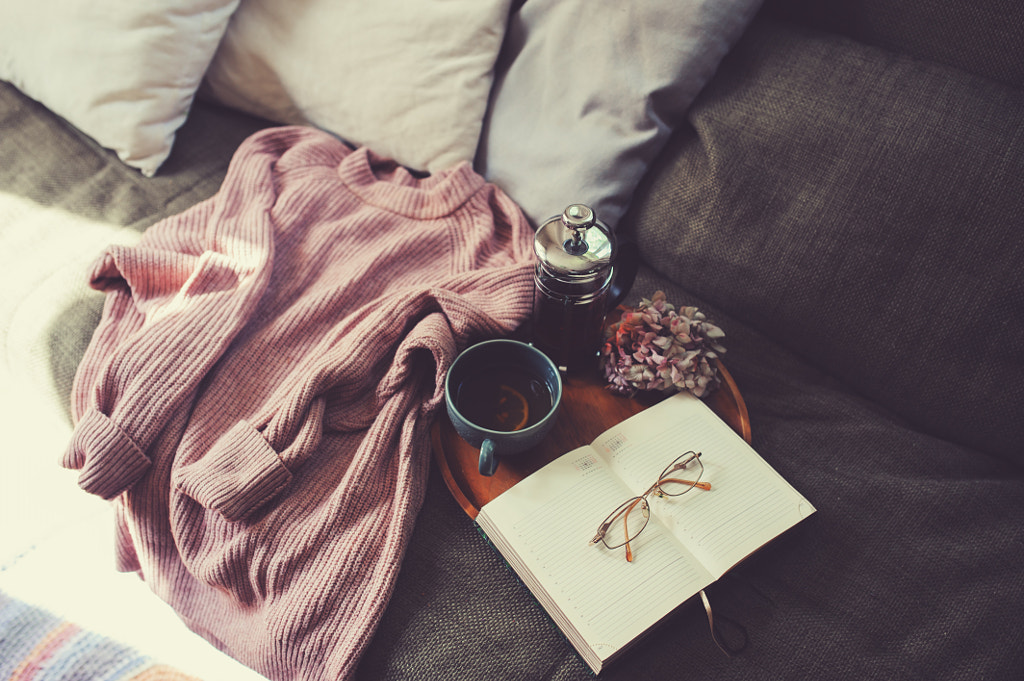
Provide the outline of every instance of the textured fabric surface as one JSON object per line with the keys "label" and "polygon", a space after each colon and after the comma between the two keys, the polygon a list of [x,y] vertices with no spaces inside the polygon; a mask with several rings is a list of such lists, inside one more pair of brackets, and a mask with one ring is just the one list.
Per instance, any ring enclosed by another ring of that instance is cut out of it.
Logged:
{"label": "textured fabric surface", "polygon": [[[859,388],[861,372],[901,346],[892,340],[879,348],[875,325],[851,325],[846,331],[872,360],[842,375],[834,366],[833,338],[803,337],[833,313],[827,298],[798,318],[775,320],[741,294],[752,267],[718,271],[730,258],[749,265],[748,252],[685,250],[672,252],[680,285],[645,268],[627,301],[633,303],[662,287],[673,303],[697,305],[725,330],[726,362],[749,407],[755,448],[819,509],[817,515],[756,554],[708,591],[715,613],[734,642],[739,634],[724,618],[745,627],[750,643],[741,655],[728,659],[712,644],[701,606],[690,603],[630,654],[601,674],[600,679],[672,679],[686,676],[757,681],[784,678],[1018,679],[1024,677],[1022,543],[1024,474],[1019,466],[930,434],[901,415],[908,403],[879,404],[878,393]],[[434,468],[389,605],[357,671],[360,679],[459,678],[570,680],[593,678],[526,590],[456,504]],[[789,40],[758,54],[766,69],[751,65],[749,78],[779,82],[773,106],[797,102],[808,108],[802,124],[818,110],[829,124],[810,129],[823,152],[857,131],[830,114],[828,89],[794,87],[770,57]],[[645,202],[672,216],[693,203],[694,172],[684,163],[663,169]],[[52,332],[67,339],[50,350],[57,375],[75,370],[95,321],[63,317]],[[82,143],[69,135],[64,154],[39,139],[62,139],[63,126],[38,115],[39,158],[18,154],[8,168],[44,162],[51,169]],[[705,213],[742,214],[755,226],[767,203],[764,194],[734,195],[729,203],[700,200]],[[138,188],[116,196],[119,205],[109,205],[103,193],[90,194],[93,212],[126,211],[133,200],[158,204],[158,190],[174,196],[175,186],[165,183],[151,195]],[[777,274],[821,281],[835,275],[836,261],[818,258],[777,270]],[[770,156],[785,161],[807,143],[805,126],[779,129]],[[192,142],[175,150],[204,156],[231,125],[192,128]],[[976,242],[1017,244],[1015,223],[998,222],[988,231],[970,224]],[[938,72],[926,67],[889,94],[907,96],[922,84],[941,94]],[[767,106],[719,128],[715,140],[742,133],[773,109]],[[966,216],[999,191],[991,187],[981,201],[961,191],[946,191],[944,211],[961,202]],[[88,191],[89,173],[59,174],[48,192]],[[783,172],[757,157],[765,152],[744,136],[752,171],[769,176]],[[916,291],[921,323],[928,321],[929,287],[943,283],[930,276]],[[884,239],[894,223],[865,221],[863,240]],[[892,177],[882,178],[858,200],[877,207]],[[660,216],[624,222],[641,233],[666,229]],[[887,54],[854,49],[855,59],[906,65]],[[826,43],[833,61],[847,62],[851,45],[838,41]],[[922,126],[939,133],[927,119],[900,118],[906,135]],[[889,119],[883,109],[862,112],[861,125]],[[1000,116],[982,117],[994,138],[1002,137]],[[808,175],[795,159],[784,166],[790,180]],[[990,139],[968,124],[963,133],[984,147]],[[972,293],[981,297],[1000,282],[982,278]],[[184,168],[176,186],[205,185]],[[47,185],[45,174],[21,178],[22,186]],[[924,361],[938,381],[949,365]],[[724,90],[741,91],[743,85],[733,70]],[[948,88],[963,84],[962,76],[943,70]],[[936,146],[956,142],[954,131],[936,138]],[[795,67],[806,46],[785,53]],[[807,243],[804,234],[793,233],[790,248]],[[955,436],[978,437],[969,422]],[[672,245],[693,234],[682,224]],[[844,210],[855,210],[860,203],[848,196]],[[981,88],[978,97],[1007,93]],[[780,197],[791,190],[778,178]],[[963,182],[976,182],[963,166]],[[860,100],[848,98],[851,115]]]}
{"label": "textured fabric surface", "polygon": [[[1024,653],[1016,643],[1023,634],[1024,585],[1019,578],[1024,549],[1018,530],[1024,520],[1024,472],[1001,461],[924,434],[735,319],[645,268],[627,300],[632,304],[661,287],[671,300],[696,304],[725,329],[726,363],[749,407],[755,449],[818,508],[817,514],[759,551],[708,590],[717,621],[729,642],[742,643],[741,626],[750,640],[744,652],[727,658],[711,641],[706,615],[698,603],[690,602],[633,651],[601,673],[601,680],[658,680],[679,678],[681,660],[702,679],[1013,679],[1024,673]],[[538,605],[453,500],[435,470],[391,605],[362,663],[360,679],[402,679],[428,668],[451,678],[583,680],[593,677]]]}
{"label": "textured fabric surface", "polygon": [[228,105],[284,123],[315,125],[339,135],[353,145],[365,147],[414,169],[436,172],[474,158],[498,54],[508,18],[510,0],[379,0],[369,3],[358,0],[306,0],[300,7],[271,0],[244,0],[235,13],[207,73],[203,92]]}
{"label": "textured fabric surface", "polygon": [[592,205],[600,219],[613,229],[627,207],[636,184],[702,86],[759,7],[761,0],[668,0],[631,4],[605,0],[529,0],[511,17],[477,156],[477,169],[516,200],[536,227],[574,201]]}
{"label": "textured fabric surface", "polygon": [[139,653],[128,646],[89,631],[44,610],[0,592],[0,677],[12,681],[94,681],[99,678],[108,681],[198,681],[194,678]]}
{"label": "textured fabric surface", "polygon": [[116,500],[118,568],[139,573],[192,627],[236,658],[273,679],[333,679],[349,677],[389,597],[422,496],[429,456],[428,427],[443,398],[444,373],[456,354],[473,340],[509,334],[527,317],[532,299],[532,232],[518,207],[465,164],[423,179],[365,149],[354,151],[326,133],[306,128],[275,128],[252,135],[237,151],[217,195],[150,228],[136,246],[111,245],[97,260],[90,277],[93,287],[108,292],[104,313],[76,375],[72,405],[76,427],[62,465],[80,471],[79,485],[88,492]]}
{"label": "textured fabric surface", "polygon": [[1024,338],[1024,243],[1017,232],[1024,218],[1024,94],[966,74],[811,32],[760,22],[747,33],[688,115],[689,123],[673,139],[639,195],[631,225],[651,266],[727,310],[928,432],[1023,463]]}
{"label": "textured fabric surface", "polygon": [[237,0],[149,0],[135,3],[101,0],[85,4],[72,0],[42,0],[30,3],[6,2],[0,5],[0,79],[11,82],[107,148],[112,149],[126,163],[152,176],[171,152],[176,130],[182,125],[204,73],[238,3]]}
{"label": "textured fabric surface", "polygon": [[211,196],[218,188],[234,151],[244,139],[257,130],[269,125],[267,121],[206,104],[198,104],[191,110],[188,122],[177,132],[183,143],[172,151],[157,177],[147,178],[117,162],[115,157],[75,128],[63,123],[43,105],[29,98],[8,84],[0,83],[0,129],[6,131],[0,137],[0,157],[9,161],[0,164],[0,191],[28,199],[42,206],[56,208],[86,219],[142,231],[163,217],[178,213]]}
{"label": "textured fabric surface", "polygon": [[176,146],[157,177],[145,178],[41,105],[5,83],[0,85],[0,204],[0,239],[3,293],[0,297],[0,333],[6,363],[36,385],[39,394],[66,413],[69,409],[68,397],[74,369],[56,360],[68,349],[78,355],[99,319],[104,297],[88,287],[87,273],[90,263],[109,242],[132,243],[144,229],[166,216],[177,214],[216,193],[233,153],[243,139],[268,122],[209,105],[196,105],[177,137],[182,143]]}
{"label": "textured fabric surface", "polygon": [[858,0],[765,0],[765,10],[769,15],[813,27],[907,55],[952,66],[1017,87],[1024,87],[1024,6],[1017,0]]}

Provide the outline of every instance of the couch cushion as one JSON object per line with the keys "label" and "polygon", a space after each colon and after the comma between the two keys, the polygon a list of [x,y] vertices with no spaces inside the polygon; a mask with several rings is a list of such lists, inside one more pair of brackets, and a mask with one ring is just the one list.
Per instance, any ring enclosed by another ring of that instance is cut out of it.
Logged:
{"label": "couch cushion", "polygon": [[765,0],[765,11],[769,15],[846,36],[862,42],[904,54],[957,67],[975,74],[1024,88],[1024,3],[1014,0]]}
{"label": "couch cushion", "polygon": [[238,6],[206,75],[204,92],[223,103],[278,122],[317,126],[417,170],[439,172],[474,157],[511,0],[378,0],[372,1],[306,0],[299,5],[268,0],[247,0]]}
{"label": "couch cushion", "polygon": [[148,0],[141,2],[101,0],[85,3],[74,0],[38,0],[31,2],[6,2],[0,5],[0,79],[9,81],[117,154],[126,163],[152,176],[171,151],[176,131],[185,121],[196,90],[239,0]]}
{"label": "couch cushion", "polygon": [[966,74],[812,31],[759,21],[743,38],[690,111],[689,124],[677,132],[641,190],[625,226],[634,229],[644,255],[661,272],[772,337],[929,432],[1022,462],[1024,383],[1024,243],[1019,236],[1024,211],[1024,93]]}

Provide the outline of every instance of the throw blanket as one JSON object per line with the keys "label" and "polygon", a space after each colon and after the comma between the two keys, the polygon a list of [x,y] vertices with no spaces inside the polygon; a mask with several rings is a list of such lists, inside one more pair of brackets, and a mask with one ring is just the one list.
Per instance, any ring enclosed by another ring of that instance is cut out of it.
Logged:
{"label": "throw blanket", "polygon": [[175,669],[159,663],[128,646],[90,631],[50,613],[0,592],[0,678],[12,681],[93,681],[100,679],[107,681],[199,681]]}
{"label": "throw blanket", "polygon": [[114,500],[118,514],[118,566],[136,572],[193,628],[230,654],[273,680],[350,677],[387,603],[423,493],[429,462],[428,425],[443,399],[443,378],[456,353],[475,339],[509,334],[528,316],[532,300],[532,231],[516,204],[465,164],[423,179],[365,149],[354,151],[324,132],[287,126],[257,133],[238,149],[218,195],[149,229],[137,246],[111,246],[96,262],[90,282],[108,294],[104,313],[76,376],[72,400],[76,428],[62,465],[79,470],[82,489]]}

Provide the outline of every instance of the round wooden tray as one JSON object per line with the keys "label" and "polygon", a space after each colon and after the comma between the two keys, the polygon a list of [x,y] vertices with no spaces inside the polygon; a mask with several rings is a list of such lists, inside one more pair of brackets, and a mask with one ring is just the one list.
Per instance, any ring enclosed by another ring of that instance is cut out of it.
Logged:
{"label": "round wooden tray", "polygon": [[[617,395],[604,388],[605,382],[600,376],[587,374],[583,376],[563,377],[564,386],[557,424],[541,444],[527,452],[500,460],[496,473],[488,478],[478,473],[479,450],[466,443],[455,431],[446,413],[442,412],[431,428],[432,449],[447,486],[464,511],[474,519],[483,505],[562,454],[589,443],[605,430],[662,399],[661,394],[640,394],[633,398]],[[706,403],[731,427],[749,443],[751,439],[749,417],[745,403],[733,379],[720,361],[718,367],[722,381],[721,387],[706,398]]]}

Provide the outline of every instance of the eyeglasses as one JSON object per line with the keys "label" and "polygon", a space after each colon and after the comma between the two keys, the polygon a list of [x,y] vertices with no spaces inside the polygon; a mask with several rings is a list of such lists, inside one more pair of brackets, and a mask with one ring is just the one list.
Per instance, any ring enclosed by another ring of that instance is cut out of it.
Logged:
{"label": "eyeglasses", "polygon": [[652,493],[659,497],[678,497],[696,487],[706,491],[712,490],[710,483],[699,481],[703,471],[700,452],[688,451],[675,459],[665,468],[656,481],[647,491],[622,503],[600,524],[591,544],[602,542],[608,549],[616,549],[625,546],[627,561],[632,561],[633,556],[630,544],[646,526],[650,516],[650,510],[647,498]]}

